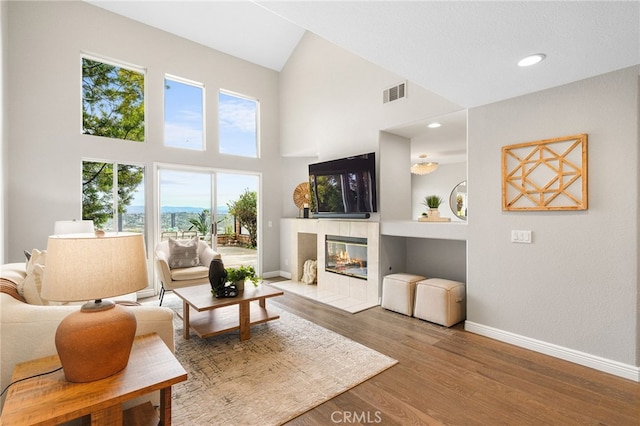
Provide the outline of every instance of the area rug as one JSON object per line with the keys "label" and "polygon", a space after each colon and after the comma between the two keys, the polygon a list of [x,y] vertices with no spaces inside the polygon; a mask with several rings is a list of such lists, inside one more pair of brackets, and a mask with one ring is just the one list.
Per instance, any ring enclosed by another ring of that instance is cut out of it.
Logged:
{"label": "area rug", "polygon": [[[189,340],[184,340],[182,333],[182,321],[176,314],[176,356],[188,372],[188,380],[173,387],[172,423],[182,425],[280,425],[348,390],[396,364],[396,360],[288,312],[267,303],[268,308],[280,314],[280,319],[251,327],[251,339],[241,342],[237,332],[201,339],[193,334]],[[181,314],[182,302],[173,295],[168,295],[163,304]]]}

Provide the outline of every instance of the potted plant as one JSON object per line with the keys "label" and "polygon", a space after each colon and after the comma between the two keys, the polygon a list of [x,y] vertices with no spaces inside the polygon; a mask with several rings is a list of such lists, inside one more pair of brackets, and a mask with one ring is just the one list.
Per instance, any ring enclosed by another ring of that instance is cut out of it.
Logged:
{"label": "potted plant", "polygon": [[245,281],[249,280],[255,285],[253,286],[258,286],[260,279],[256,274],[253,266],[245,266],[243,265],[236,268],[232,267],[228,268],[225,268],[227,272],[227,281],[228,281],[236,285],[236,288],[240,291],[244,290],[244,285]]}
{"label": "potted plant", "polygon": [[210,233],[208,219],[209,221],[209,210],[206,209],[198,214],[196,218],[189,218],[188,220],[191,225],[188,230],[190,231],[194,229],[201,235],[203,236],[205,240],[208,240]]}
{"label": "potted plant", "polygon": [[439,213],[438,209],[440,204],[444,201],[442,198],[436,195],[431,195],[424,198],[423,205],[429,208],[429,218],[434,218],[439,217]]}

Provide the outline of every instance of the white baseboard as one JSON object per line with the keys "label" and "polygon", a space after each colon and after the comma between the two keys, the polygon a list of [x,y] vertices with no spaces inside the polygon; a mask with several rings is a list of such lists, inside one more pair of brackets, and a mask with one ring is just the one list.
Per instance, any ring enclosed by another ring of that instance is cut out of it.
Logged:
{"label": "white baseboard", "polygon": [[285,271],[280,271],[279,274],[279,276],[290,280],[291,278],[292,280],[292,276],[291,272]]}
{"label": "white baseboard", "polygon": [[549,343],[530,338],[480,324],[469,321],[465,321],[465,330],[477,334],[507,343],[511,344],[571,362],[611,374],[640,383],[640,367],[627,364]]}
{"label": "white baseboard", "polygon": [[262,273],[262,277],[266,278],[283,277],[289,279],[291,279],[291,273],[283,271],[273,271],[269,272]]}

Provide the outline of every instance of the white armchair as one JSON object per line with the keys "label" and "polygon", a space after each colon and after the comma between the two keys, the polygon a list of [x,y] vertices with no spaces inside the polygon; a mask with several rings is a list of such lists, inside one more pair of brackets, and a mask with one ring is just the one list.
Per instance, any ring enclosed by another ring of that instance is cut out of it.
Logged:
{"label": "white armchair", "polygon": [[210,263],[214,259],[220,259],[221,255],[215,251],[203,240],[198,241],[197,252],[199,263],[195,266],[175,268],[170,268],[170,248],[169,241],[163,241],[158,244],[155,251],[156,261],[156,268],[161,284],[159,299],[161,305],[165,292],[178,288],[209,283],[208,275]]}

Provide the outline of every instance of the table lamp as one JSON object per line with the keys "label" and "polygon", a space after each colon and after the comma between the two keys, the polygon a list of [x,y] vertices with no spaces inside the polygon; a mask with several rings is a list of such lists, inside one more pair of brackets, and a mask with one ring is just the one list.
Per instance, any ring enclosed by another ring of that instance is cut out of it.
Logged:
{"label": "table lamp", "polygon": [[142,234],[119,232],[118,233],[53,235],[48,238],[46,267],[41,292],[42,298],[53,301],[88,301],[77,311],[64,318],[57,328],[55,339],[56,347],[67,381],[77,383],[94,381],[110,376],[124,369],[128,362],[137,326],[135,315],[127,308],[103,299],[141,290],[148,285],[145,245]]}
{"label": "table lamp", "polygon": [[94,224],[93,220],[78,220],[75,219],[71,220],[60,220],[55,222],[54,227],[54,235],[69,234],[90,233],[94,233]]}

